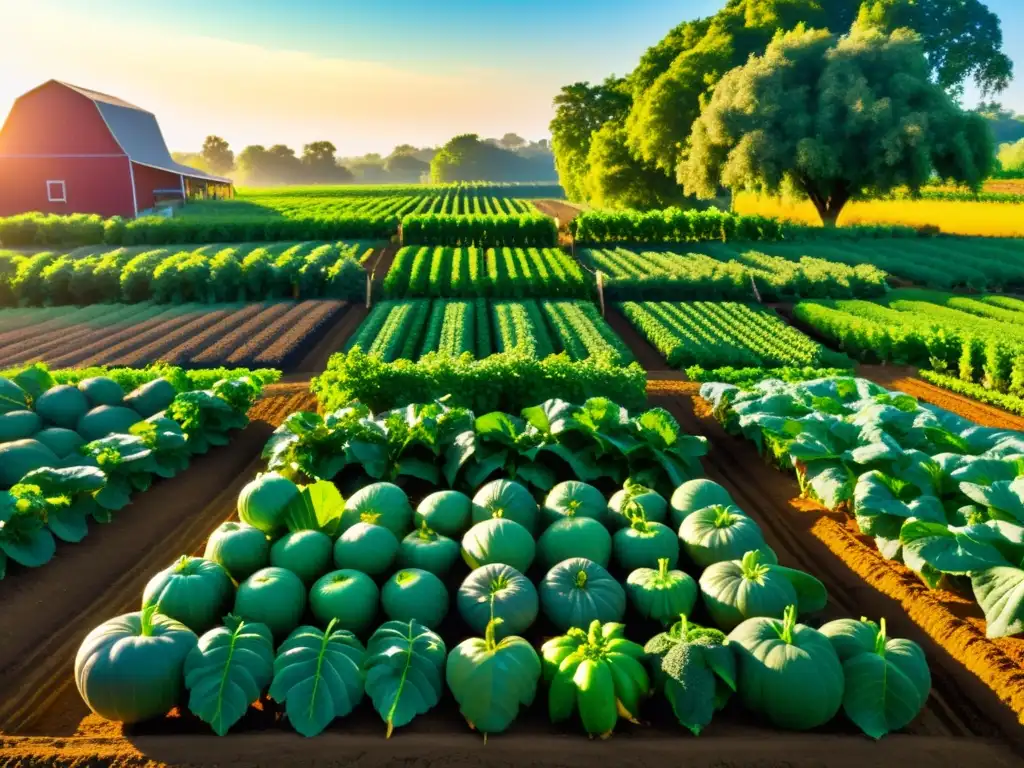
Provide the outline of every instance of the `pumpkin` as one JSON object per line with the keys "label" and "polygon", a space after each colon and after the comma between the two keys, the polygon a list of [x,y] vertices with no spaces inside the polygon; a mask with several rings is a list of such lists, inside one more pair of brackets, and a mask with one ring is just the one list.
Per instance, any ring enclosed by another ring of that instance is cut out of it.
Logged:
{"label": "pumpkin", "polygon": [[124,404],[139,413],[144,418],[148,418],[168,408],[175,399],[177,392],[170,380],[160,377],[141,385],[124,397]]}
{"label": "pumpkin", "polygon": [[546,497],[542,510],[542,516],[545,523],[549,525],[564,518],[583,517],[603,521],[607,515],[607,506],[604,497],[597,488],[579,481],[565,481],[554,486]]}
{"label": "pumpkin", "polygon": [[759,525],[735,506],[727,507],[719,505],[701,509],[688,516],[679,527],[679,537],[687,554],[698,566],[707,567],[714,563],[741,559],[746,552],[753,550],[761,550],[763,562],[777,563],[774,552],[766,545]]}
{"label": "pumpkin", "polygon": [[59,458],[65,458],[77,453],[87,442],[74,430],[51,427],[36,432],[33,436],[35,440],[48,448]]}
{"label": "pumpkin", "polygon": [[128,434],[133,426],[143,420],[142,416],[130,408],[121,406],[98,406],[83,414],[73,428],[88,442],[99,440],[113,434]]}
{"label": "pumpkin", "polygon": [[788,606],[782,620],[762,617],[747,619],[728,634],[728,643],[733,649],[738,661],[737,691],[747,709],[764,717],[776,727],[798,730],[812,729],[828,722],[836,715],[842,703],[844,694],[844,672],[837,654],[827,636],[812,628],[796,623],[796,607]]}
{"label": "pumpkin", "polygon": [[461,537],[470,526],[472,502],[465,494],[455,491],[439,491],[430,494],[421,501],[416,510],[414,522],[419,528],[424,524],[438,533],[453,539]]}
{"label": "pumpkin", "polygon": [[390,571],[398,554],[399,542],[388,528],[370,523],[360,522],[347,529],[334,544],[334,563],[337,568],[358,570],[375,577],[383,575]]}
{"label": "pumpkin", "polygon": [[364,487],[347,499],[341,517],[340,530],[344,532],[361,522],[381,526],[391,531],[396,541],[400,541],[412,528],[413,511],[405,492],[396,485],[386,482],[379,482]]}
{"label": "pumpkin", "polygon": [[679,557],[679,539],[671,529],[660,523],[646,521],[641,518],[634,521],[631,525],[616,532],[613,538],[614,561],[625,571],[629,572],[639,568],[650,568],[657,567],[659,559],[668,559],[670,567],[675,567]]}
{"label": "pumpkin", "polygon": [[289,505],[299,497],[300,490],[294,482],[275,472],[260,473],[256,478],[244,486],[239,495],[237,505],[239,519],[269,535],[274,535],[284,527],[284,518]]}
{"label": "pumpkin", "polygon": [[234,585],[224,568],[216,562],[202,558],[183,556],[173,564],[150,579],[143,592],[142,609],[155,605],[161,614],[179,621],[198,635],[219,624],[230,606],[234,591]]}
{"label": "pumpkin", "polygon": [[685,482],[675,490],[670,500],[670,511],[672,526],[677,531],[683,520],[695,511],[711,506],[729,506],[734,504],[730,495],[722,486],[708,479],[700,478]]}
{"label": "pumpkin", "polygon": [[634,723],[638,722],[640,700],[650,690],[650,679],[641,661],[645,656],[643,647],[624,638],[624,625],[593,620],[586,630],[574,626],[566,635],[549,640],[541,647],[543,676],[549,682],[548,713],[552,722],[557,723],[567,720],[578,710],[581,722],[588,734],[605,738],[610,736],[620,716]]}
{"label": "pumpkin", "polygon": [[587,627],[594,621],[606,622],[621,620],[625,612],[626,598],[624,590],[614,578],[600,565],[584,558],[572,558],[556,565],[546,574],[540,585],[539,592],[541,607],[545,616],[558,628],[564,631],[572,627],[582,628]]}
{"label": "pumpkin", "polygon": [[240,584],[236,593],[233,614],[247,621],[263,623],[270,629],[278,643],[298,626],[306,607],[306,590],[300,578],[289,570],[275,567],[269,567],[257,571]]}
{"label": "pumpkin", "polygon": [[501,619],[492,619],[487,625],[484,638],[470,638],[463,641],[450,652],[446,664],[446,682],[459,706],[461,713],[471,728],[485,734],[503,732],[515,720],[520,708],[530,706],[534,700],[541,673],[541,662],[536,652],[527,640],[517,636],[507,636],[499,640],[494,629],[501,623]]}
{"label": "pumpkin", "polygon": [[[0,443],[32,438],[38,439],[37,434],[42,428],[42,420],[38,414],[29,410],[11,411],[0,415]],[[54,449],[44,441],[40,440],[46,446]]]}
{"label": "pumpkin", "polygon": [[612,538],[603,524],[593,518],[578,516],[562,518],[551,524],[539,539],[537,546],[541,564],[547,569],[564,560],[574,557],[585,557],[607,568],[609,563],[612,549]]}
{"label": "pumpkin", "polygon": [[501,623],[496,627],[497,637],[522,633],[535,622],[539,609],[539,598],[534,585],[516,569],[504,564],[496,563],[480,567],[469,574],[459,588],[456,602],[459,613],[468,626],[476,632],[485,631],[491,618],[501,619]]}
{"label": "pumpkin", "polygon": [[320,625],[326,626],[332,621],[336,621],[337,628],[361,634],[370,629],[377,615],[380,593],[373,579],[364,573],[353,570],[343,569],[330,572],[318,579],[310,590],[309,603],[312,614]]}
{"label": "pumpkin", "polygon": [[[39,397],[34,404],[34,410],[47,424],[67,429],[75,429],[79,421],[90,409],[90,405],[86,397],[78,388],[67,385],[59,385],[50,389]],[[142,420],[136,413],[134,417],[136,422]]]}
{"label": "pumpkin", "polygon": [[256,571],[270,564],[270,545],[264,532],[246,523],[230,521],[222,524],[209,536],[204,553],[204,557],[221,565],[236,582],[240,582]]}
{"label": "pumpkin", "polygon": [[525,487],[516,482],[502,479],[489,482],[479,489],[472,500],[472,522],[476,524],[492,518],[501,518],[511,520],[520,524],[532,535],[536,532],[538,520],[538,506],[529,492]]}
{"label": "pumpkin", "polygon": [[385,583],[381,593],[381,600],[384,611],[390,620],[405,622],[416,621],[431,629],[436,628],[448,612],[449,600],[448,592],[443,582],[435,575],[425,570],[412,568],[398,571]]}
{"label": "pumpkin", "polygon": [[624,488],[614,493],[608,503],[608,525],[614,531],[628,527],[635,518],[642,517],[648,521],[663,523],[668,517],[667,512],[668,504],[662,496],[651,489],[628,480]]}
{"label": "pumpkin", "polygon": [[432,530],[424,523],[421,528],[407,535],[400,544],[397,557],[399,568],[421,568],[442,577],[448,573],[460,556],[460,547],[459,543]]}
{"label": "pumpkin", "polygon": [[103,405],[113,406],[120,405],[126,396],[122,387],[112,378],[99,376],[85,379],[78,383],[78,388],[85,396],[91,407],[97,407]]}
{"label": "pumpkin", "polygon": [[811,575],[781,566],[762,562],[762,552],[754,550],[744,554],[742,560],[716,563],[706,567],[699,581],[703,601],[716,625],[727,632],[747,619],[757,617],[783,618],[786,606],[796,605],[798,614],[822,610],[827,602],[827,595],[824,585]]}
{"label": "pumpkin", "polygon": [[680,616],[690,614],[697,599],[697,585],[693,578],[684,572],[677,570],[670,570],[670,561],[666,558],[660,558],[657,569],[642,567],[631,572],[627,578],[626,591],[630,601],[643,618],[657,621],[665,625],[670,625],[678,620]]}
{"label": "pumpkin", "polygon": [[464,561],[473,569],[492,563],[501,563],[512,566],[521,572],[526,572],[534,560],[536,549],[536,545],[530,533],[521,525],[511,520],[502,518],[493,518],[474,525],[465,535],[462,540],[462,553]]}
{"label": "pumpkin", "polygon": [[322,575],[327,572],[331,565],[333,544],[329,536],[321,531],[311,530],[298,530],[286,534],[272,545],[270,552],[270,565],[286,569],[294,573],[308,586]]}
{"label": "pumpkin", "polygon": [[182,623],[156,612],[156,606],[149,606],[142,611],[123,615],[110,620],[92,630],[83,641],[77,652],[74,667],[75,682],[82,699],[93,712],[106,719],[126,723],[133,723],[164,715],[180,703],[184,679],[183,672],[186,659],[198,641],[196,634]]}
{"label": "pumpkin", "polygon": [[843,711],[865,734],[877,739],[889,732],[901,729],[910,723],[925,706],[931,687],[931,675],[923,652],[917,644],[909,640],[887,637],[885,618],[879,624],[866,620],[841,619],[824,624],[819,630],[831,643],[842,665],[844,677]]}
{"label": "pumpkin", "polygon": [[48,447],[33,439],[24,439],[0,444],[0,489],[9,488],[19,482],[25,475],[34,470],[46,467],[58,467],[61,463],[57,456]]}

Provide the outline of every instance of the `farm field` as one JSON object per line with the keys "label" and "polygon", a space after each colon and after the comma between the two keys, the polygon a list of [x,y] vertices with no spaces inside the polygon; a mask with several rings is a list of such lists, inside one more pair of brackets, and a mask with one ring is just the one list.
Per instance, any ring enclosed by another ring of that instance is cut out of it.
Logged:
{"label": "farm field", "polygon": [[512,298],[553,298],[557,297],[590,298],[594,292],[594,279],[563,250],[552,248],[433,248],[422,246],[411,246],[400,249],[384,281],[385,296],[396,298],[458,298],[481,297]]}
{"label": "farm field", "polygon": [[418,361],[432,352],[444,357],[457,357],[468,352],[474,359],[483,359],[493,354],[513,353],[535,360],[542,360],[550,355],[565,352],[572,361],[599,359],[614,365],[626,365],[633,359],[625,346],[601,317],[594,304],[581,301],[534,300],[516,301],[477,299],[473,300],[387,300],[376,305],[358,330],[347,342],[346,351],[357,345],[364,351],[389,362],[401,359]]}
{"label": "farm field", "polygon": [[324,336],[349,305],[339,300],[317,299],[299,302],[282,300],[253,303],[205,304],[99,304],[81,308],[72,307],[0,309],[0,369],[40,360],[53,368],[86,367],[99,365],[140,367],[158,361],[191,368],[231,366],[236,367],[291,368]]}
{"label": "farm field", "polygon": [[[879,200],[855,201],[848,204],[839,217],[839,226],[868,225],[901,225],[917,227],[933,227],[946,234],[997,238],[1010,237],[1024,237],[1024,220],[1021,216],[1021,202],[979,201],[924,199],[920,200]],[[740,193],[735,197],[734,210],[743,214],[775,217],[813,226],[821,224],[818,215],[811,202],[788,202],[772,198],[762,198],[750,193]]]}

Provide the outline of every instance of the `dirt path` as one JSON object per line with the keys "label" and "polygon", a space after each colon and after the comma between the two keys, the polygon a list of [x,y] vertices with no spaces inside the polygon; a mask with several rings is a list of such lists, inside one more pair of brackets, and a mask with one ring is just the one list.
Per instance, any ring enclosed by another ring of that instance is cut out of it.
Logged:
{"label": "dirt path", "polygon": [[363,302],[356,302],[349,305],[345,312],[334,319],[332,324],[317,343],[301,360],[295,367],[294,373],[288,380],[296,380],[318,374],[326,369],[330,356],[341,350],[348,339],[355,331],[366,316],[368,312]]}
{"label": "dirt path", "polygon": [[612,329],[629,347],[638,361],[653,376],[665,372],[672,374],[680,374],[681,372],[672,370],[661,355],[629,322],[613,305],[609,304],[607,308],[605,318]]}
{"label": "dirt path", "polygon": [[582,209],[566,201],[552,200],[534,200],[532,204],[542,213],[558,220],[560,230],[567,230],[568,223],[582,213]]}
{"label": "dirt path", "polygon": [[389,270],[400,247],[396,245],[389,245],[382,249],[375,259],[371,268],[367,270],[371,275],[373,280],[383,280]]}

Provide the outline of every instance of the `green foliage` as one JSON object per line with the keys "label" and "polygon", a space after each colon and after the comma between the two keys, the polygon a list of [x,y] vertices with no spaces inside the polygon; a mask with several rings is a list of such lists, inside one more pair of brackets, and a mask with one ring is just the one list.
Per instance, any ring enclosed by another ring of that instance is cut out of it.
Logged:
{"label": "green foliage", "polygon": [[500,246],[525,246],[554,247],[557,243],[557,229],[553,218],[532,212],[515,215],[485,215],[481,214],[461,215],[428,213],[406,216],[402,222],[402,242],[430,245],[495,247]]}
{"label": "green foliage", "polygon": [[[755,188],[773,195],[790,186],[810,198],[826,226],[834,224],[846,202],[863,194],[884,193],[900,185],[915,191],[930,180],[932,171],[976,189],[993,168],[993,153],[989,131],[980,115],[963,112],[947,94],[930,80],[929,65],[918,37],[904,29],[889,35],[860,24],[843,38],[824,31],[798,29],[775,38],[764,53],[724,76],[694,126],[686,154],[678,166],[678,177],[687,193],[713,198],[720,184],[736,191]],[[892,137],[913,132],[916,141],[895,144]],[[900,73],[897,88],[892,73]]]}
{"label": "green foliage", "polygon": [[466,182],[481,180],[492,180],[529,182],[552,178],[551,154],[546,152],[533,156],[528,156],[482,140],[475,134],[464,134],[453,137],[439,150],[430,162],[430,178],[433,183]]}
{"label": "green foliage", "polygon": [[97,377],[109,377],[127,392],[158,378],[164,378],[172,382],[178,392],[207,389],[221,380],[233,380],[249,378],[264,386],[280,380],[281,372],[275,369],[215,368],[187,370],[161,363],[155,363],[144,368],[125,368],[98,366],[84,368],[49,370],[45,364],[37,363],[28,368],[22,367],[0,371],[0,378],[13,379],[29,370],[46,370],[56,385],[76,385],[85,380]]}

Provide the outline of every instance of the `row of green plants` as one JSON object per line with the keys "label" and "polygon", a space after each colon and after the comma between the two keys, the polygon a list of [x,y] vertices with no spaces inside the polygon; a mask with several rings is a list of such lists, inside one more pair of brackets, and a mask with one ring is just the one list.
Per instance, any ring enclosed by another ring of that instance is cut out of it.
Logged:
{"label": "row of green plants", "polygon": [[[831,721],[840,711],[873,739],[907,726],[925,706],[932,680],[923,653],[914,642],[888,637],[884,623],[839,619],[815,629],[796,620],[821,613],[829,599],[824,585],[812,575],[780,565],[756,522],[737,507],[724,487],[698,477],[701,440],[683,435],[664,410],[630,415],[604,399],[577,406],[556,400],[525,410],[520,418],[543,436],[537,450],[601,452],[606,470],[630,476],[610,498],[594,485],[573,479],[542,489],[501,477],[479,484],[470,496],[453,490],[411,495],[391,481],[370,482],[344,500],[333,483],[313,478],[338,466],[285,463],[290,473],[264,472],[241,490],[237,522],[225,523],[210,536],[203,558],[184,556],[148,581],[139,610],[104,623],[85,638],[75,660],[75,683],[84,702],[101,717],[127,723],[159,718],[178,706],[223,736],[239,724],[254,703],[280,710],[293,729],[312,738],[368,698],[387,738],[452,695],[467,726],[483,735],[502,733],[534,702],[554,724],[573,720],[591,737],[609,738],[621,719],[639,725],[643,714],[662,710],[694,736],[705,730],[734,695],[745,709],[777,728],[806,731]],[[443,434],[469,436],[482,451],[487,438],[518,427],[519,418],[503,412],[479,417],[432,402],[374,415],[354,403],[348,424],[323,424],[348,433],[347,446],[379,435],[437,467],[441,456],[428,450]],[[675,452],[688,471],[662,494],[633,480],[658,464],[668,433],[678,436]],[[272,467],[285,439],[280,430],[266,447]],[[143,667],[151,684],[141,692],[131,683]],[[308,422],[311,414],[297,413],[284,422]]]}
{"label": "row of green plants", "polygon": [[417,214],[406,216],[402,219],[401,239],[403,244],[417,244],[437,246],[520,247],[553,247],[557,245],[557,228],[553,219],[540,213],[526,213],[517,215],[489,215]]}
{"label": "row of green plants", "polygon": [[730,366],[708,369],[698,365],[686,367],[685,372],[688,380],[696,382],[719,382],[735,385],[741,389],[751,389],[757,384],[767,379],[774,379],[789,383],[824,378],[852,375],[852,368],[785,367],[777,368],[748,367],[738,368]]}
{"label": "row of green plants", "polygon": [[83,255],[45,252],[30,256],[0,256],[0,306],[45,306],[151,301],[157,303],[225,303],[285,298],[308,299],[317,298],[360,299],[366,294],[366,272],[362,263],[372,251],[362,244],[304,242],[261,247],[253,244],[227,247],[206,246],[193,250],[122,248]]}
{"label": "row of green plants", "polygon": [[920,370],[917,376],[935,385],[986,404],[994,406],[1019,416],[1024,416],[1024,382],[1021,378],[1023,373],[1018,371],[1018,381],[1013,389],[1022,395],[1000,392],[972,382],[965,381],[959,377],[928,370]]}
{"label": "row of green plants", "polygon": [[630,322],[659,352],[670,366],[676,368],[698,365],[708,368],[733,367],[852,367],[845,356],[831,351],[787,324],[773,312],[755,305],[732,302],[626,302],[617,306]]}
{"label": "row of green plants", "polygon": [[158,379],[167,379],[178,393],[210,388],[220,380],[233,380],[247,377],[259,382],[262,387],[275,383],[280,380],[282,372],[276,369],[218,368],[184,369],[180,367],[158,362],[142,368],[99,366],[51,370],[46,364],[36,363],[31,366],[22,366],[0,371],[0,377],[17,381],[29,371],[45,372],[55,385],[77,386],[84,381],[100,377],[112,380],[127,392]]}
{"label": "row of green plants", "polygon": [[509,247],[484,249],[473,247],[420,247],[403,247],[399,250],[384,281],[384,295],[394,298],[473,298],[484,297],[507,298],[552,298],[559,297],[590,298],[595,291],[593,277],[566,253],[557,248]]}
{"label": "row of green plants", "polygon": [[564,199],[564,191],[559,184],[545,183],[476,181],[433,184],[384,184],[295,186],[260,188],[239,188],[238,199],[252,198],[256,200],[267,197],[380,197],[403,196],[432,197],[453,193],[471,196],[483,196],[504,198],[531,199],[547,198]]}
{"label": "row of green plants", "polygon": [[1001,304],[1005,301],[1012,307],[1018,300],[1008,297],[986,297],[975,299],[925,291],[895,291],[885,305],[866,302],[802,302],[794,307],[794,318],[856,359],[871,362],[893,362],[912,365],[949,375],[956,374],[964,383],[977,383],[994,392],[1021,396],[1024,392],[1024,313]]}
{"label": "row of green plants", "polygon": [[987,429],[946,411],[922,407],[908,394],[890,392],[869,381],[850,377],[791,384],[766,383],[749,392],[721,383],[702,384],[701,393],[728,430],[752,440],[767,458],[796,473],[803,494],[831,510],[847,511],[885,558],[901,561],[930,587],[941,587],[972,595],[985,615],[987,636],[994,639],[1024,632],[1024,484],[1020,482],[1024,434],[1003,429]]}
{"label": "row of green plants", "polygon": [[501,409],[517,411],[540,398],[562,397],[578,401],[597,396],[606,396],[628,408],[639,408],[646,402],[646,375],[640,364],[614,365],[601,359],[571,360],[565,355],[556,355],[543,360],[536,360],[513,354],[493,354],[475,361],[466,355],[454,358],[431,353],[416,362],[409,360],[386,361],[359,348],[332,356],[324,373],[314,379],[312,387],[322,408],[332,410],[352,399],[357,399],[375,409],[386,409],[411,401],[432,401],[451,392],[452,403],[482,412]]}
{"label": "row of green plants", "polygon": [[702,243],[685,252],[658,250],[635,250],[622,247],[580,250],[580,258],[591,270],[604,272],[605,296],[612,300],[629,301],[687,300],[715,297],[724,300],[794,301],[803,298],[869,298],[882,295],[887,291],[886,273],[871,265],[850,265],[806,255],[792,260],[744,247],[721,244]]}
{"label": "row of green plants", "polygon": [[771,241],[814,238],[843,240],[866,238],[919,237],[919,232],[913,228],[897,226],[862,226],[835,228],[813,227],[757,215],[741,215],[712,208],[705,210],[687,210],[672,207],[663,210],[641,211],[585,211],[571,221],[568,228],[577,243],[587,245],[602,245],[618,243],[669,243],[717,240],[725,242],[732,240]]}
{"label": "row of green plants", "polygon": [[42,567],[56,555],[57,542],[78,543],[88,534],[90,523],[109,523],[136,493],[146,491],[156,479],[174,477],[188,467],[192,457],[229,442],[229,433],[247,426],[249,409],[261,393],[262,381],[247,376],[218,380],[206,389],[176,390],[175,381],[183,377],[155,378],[128,392],[115,379],[101,375],[81,380],[77,385],[59,384],[44,366],[34,365],[0,381],[0,486],[0,531],[0,580],[5,576],[10,562],[29,568]]}

